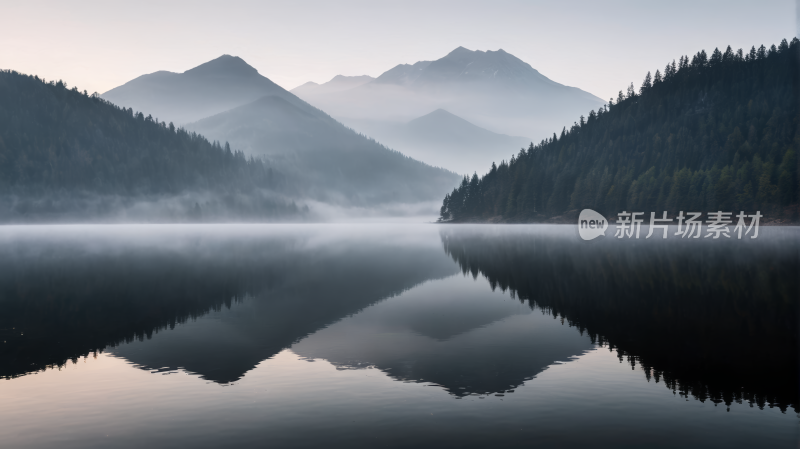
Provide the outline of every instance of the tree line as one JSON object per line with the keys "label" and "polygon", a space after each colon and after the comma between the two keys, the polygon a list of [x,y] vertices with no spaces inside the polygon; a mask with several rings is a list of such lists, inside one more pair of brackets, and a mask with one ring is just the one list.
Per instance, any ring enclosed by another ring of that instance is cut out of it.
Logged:
{"label": "tree line", "polygon": [[444,197],[440,220],[457,222],[484,221],[525,222],[542,221],[588,207],[610,217],[622,211],[696,211],[755,211],[791,219],[798,218],[798,146],[800,142],[797,91],[800,42],[796,37],[790,43],[783,39],[778,46],[751,48],[749,52],[715,49],[709,56],[704,49],[692,57],[682,56],[651,75],[649,71],[637,92],[633,84],[607,104],[566,128],[502,161],[483,176],[464,177],[460,185]]}

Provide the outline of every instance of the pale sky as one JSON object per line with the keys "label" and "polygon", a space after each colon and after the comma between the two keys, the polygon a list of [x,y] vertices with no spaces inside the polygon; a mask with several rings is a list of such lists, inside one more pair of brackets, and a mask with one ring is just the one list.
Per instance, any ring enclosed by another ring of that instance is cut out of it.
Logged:
{"label": "pale sky", "polygon": [[437,59],[460,45],[473,50],[496,50],[501,48],[527,62],[549,78],[608,99],[632,81],[638,86],[648,70],[653,71],[681,55],[730,45],[734,48],[773,44],[798,32],[795,0],[726,1],[510,1],[258,1],[47,1],[0,0],[0,68],[66,81],[71,86],[102,93],[143,74],[161,70],[181,72],[226,53],[240,57],[287,90],[308,81],[323,82],[338,74],[376,76],[398,64]]}

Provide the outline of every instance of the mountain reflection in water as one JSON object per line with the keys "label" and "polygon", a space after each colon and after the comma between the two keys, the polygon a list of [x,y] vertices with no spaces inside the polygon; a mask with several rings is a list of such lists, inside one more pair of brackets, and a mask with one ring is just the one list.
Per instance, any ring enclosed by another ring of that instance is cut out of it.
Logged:
{"label": "mountain reflection in water", "polygon": [[[458,269],[430,240],[407,234],[390,239],[370,227],[359,231],[337,225],[323,229],[285,226],[198,227],[142,229],[131,227],[129,232],[100,227],[86,234],[85,227],[55,235],[25,230],[0,242],[0,336],[6,343],[0,347],[0,376],[10,378],[54,366],[109,348],[145,368],[182,368],[219,383],[234,382],[259,363],[305,336],[363,308],[427,280],[453,275]],[[224,308],[233,309],[222,321],[205,322],[200,318],[186,340],[175,326]],[[166,337],[162,344],[136,345],[131,343],[149,341],[156,333]],[[171,332],[178,334],[175,339],[165,335]]]}
{"label": "mountain reflection in water", "polygon": [[[579,241],[573,226],[427,226],[423,232],[372,227],[327,226],[109,228],[85,226],[53,233],[40,229],[5,233],[0,244],[0,376],[10,379],[63,364],[93,352],[107,351],[144,369],[182,369],[223,385],[240,379],[261,362],[288,348],[307,359],[324,359],[341,369],[378,368],[397,381],[433,383],[457,399],[472,394],[508,394],[549,367],[603,345],[644,373],[642,380],[660,382],[684,396],[730,405],[735,402],[797,409],[798,229],[763,229],[759,240],[620,240]],[[476,281],[455,276],[460,271]]]}
{"label": "mountain reflection in water", "polygon": [[464,282],[460,276],[419,286],[401,296],[373,306],[357,315],[343,320],[297,343],[291,349],[301,356],[325,359],[341,368],[375,367],[384,371],[393,378],[402,381],[428,382],[438,385],[457,397],[473,394],[503,394],[518,387],[554,363],[568,360],[594,348],[589,338],[499,293],[492,295],[486,283]]}

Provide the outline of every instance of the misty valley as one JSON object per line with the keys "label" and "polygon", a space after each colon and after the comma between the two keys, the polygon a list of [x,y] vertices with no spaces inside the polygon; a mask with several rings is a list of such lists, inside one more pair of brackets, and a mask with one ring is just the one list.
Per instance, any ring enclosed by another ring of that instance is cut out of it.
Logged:
{"label": "misty valley", "polygon": [[[568,18],[547,2],[410,3],[286,2],[233,2],[223,5],[166,2],[49,4],[34,13],[21,3],[0,5],[0,104],[0,448],[276,447],[281,448],[798,447],[800,427],[800,40],[765,30],[745,1],[709,12],[711,1],[682,8],[680,20],[666,19],[670,4],[570,4]],[[732,43],[709,47],[709,36]]]}

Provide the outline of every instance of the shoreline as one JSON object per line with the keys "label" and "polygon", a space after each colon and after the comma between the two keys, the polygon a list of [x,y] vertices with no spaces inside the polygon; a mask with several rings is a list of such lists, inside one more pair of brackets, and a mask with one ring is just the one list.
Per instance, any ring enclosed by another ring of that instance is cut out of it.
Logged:
{"label": "shoreline", "polygon": [[[438,224],[547,224],[570,225],[578,225],[578,210],[573,210],[561,215],[549,218],[539,217],[527,220],[520,220],[506,219],[501,216],[491,217],[485,220],[455,221],[437,221]],[[800,226],[800,219],[796,218],[775,217],[763,216],[759,222],[759,226]],[[617,216],[604,216],[611,227],[616,224]],[[643,216],[644,220],[641,225],[649,225],[649,217]],[[735,214],[732,218],[731,226],[736,226]],[[668,218],[675,219],[674,215],[667,215]],[[677,221],[669,224],[672,225],[677,225]],[[708,224],[704,219],[703,224]]]}

